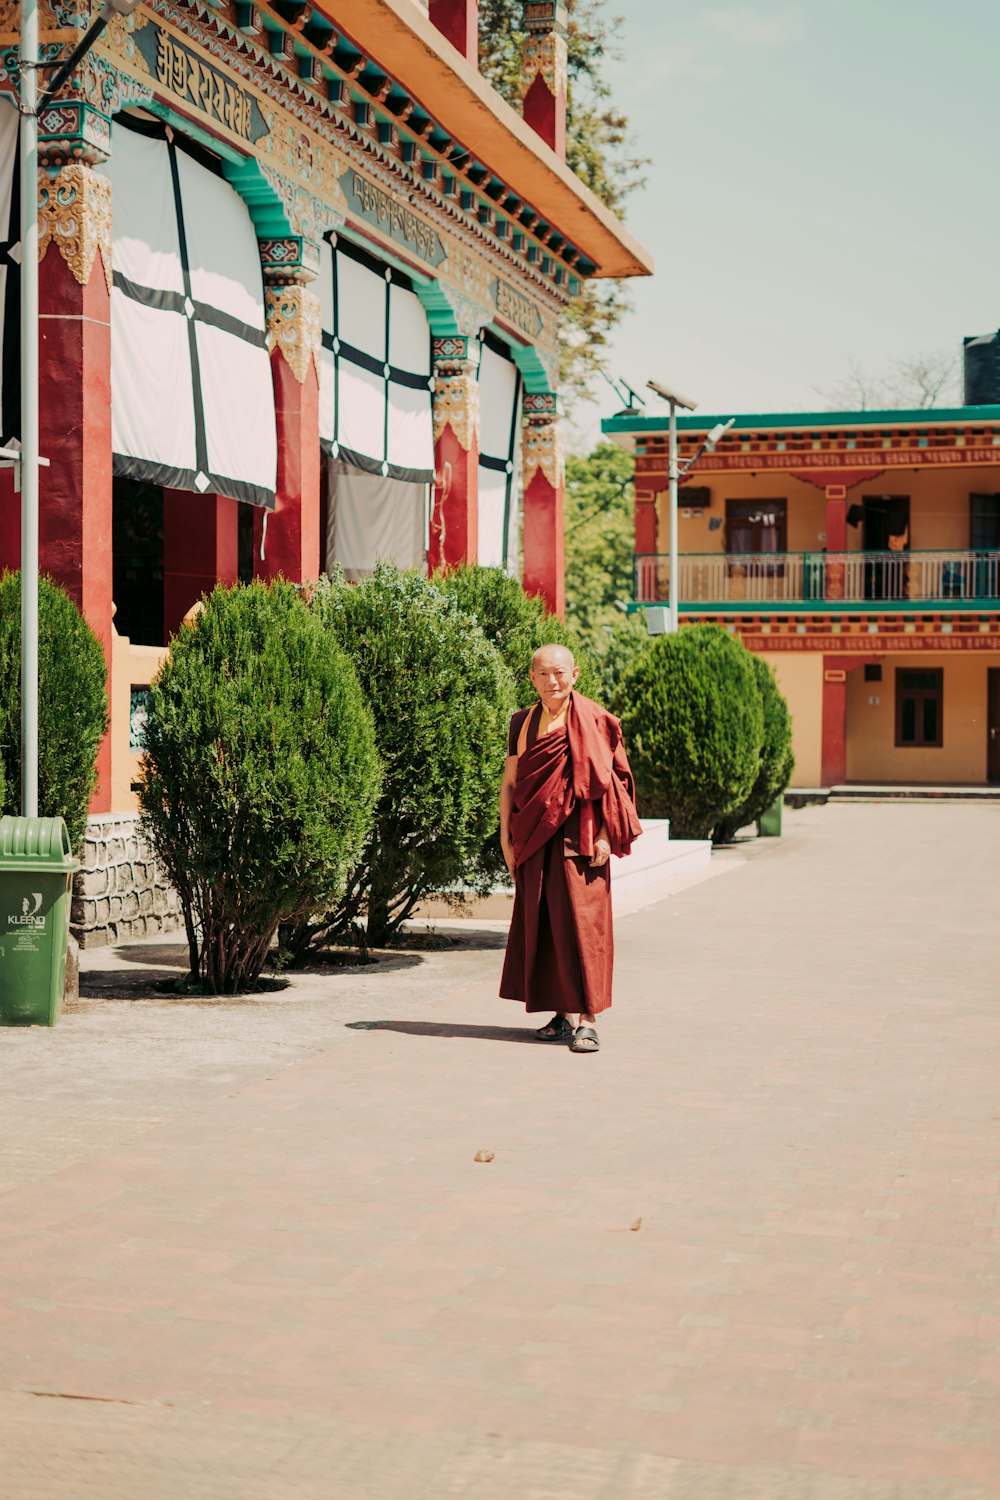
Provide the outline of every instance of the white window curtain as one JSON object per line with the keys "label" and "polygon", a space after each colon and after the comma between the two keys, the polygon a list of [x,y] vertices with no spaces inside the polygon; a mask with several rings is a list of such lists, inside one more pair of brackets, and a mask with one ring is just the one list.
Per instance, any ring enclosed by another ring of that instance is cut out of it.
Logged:
{"label": "white window curtain", "polygon": [[113,191],[112,390],[112,442],[115,475],[188,490],[217,493],[270,509],[275,503],[277,445],[272,376],[266,342],[263,282],[254,227],[242,199],[214,169],[212,159],[158,124],[120,116],[115,121],[112,157],[105,168]]}
{"label": "white window curtain", "polygon": [[479,512],[479,564],[517,570],[518,534],[517,504],[521,386],[519,373],[505,346],[488,338],[483,344],[479,372],[480,409]]}
{"label": "white window curtain", "polygon": [[320,291],[323,337],[320,377],[320,430],[323,449],[341,465],[411,484],[425,485],[433,479],[434,457],[431,377],[431,333],[424,309],[406,276],[342,240],[334,246],[325,241],[321,248]]}
{"label": "white window curtain", "polygon": [[0,100],[0,321],[0,423],[3,445],[20,436],[20,260],[21,256],[18,178],[18,148],[19,114],[7,100]]}

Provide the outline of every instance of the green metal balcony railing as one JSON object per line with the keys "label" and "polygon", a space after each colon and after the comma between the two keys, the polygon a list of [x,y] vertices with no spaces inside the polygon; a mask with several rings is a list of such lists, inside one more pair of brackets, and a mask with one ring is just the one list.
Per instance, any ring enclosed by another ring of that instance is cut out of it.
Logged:
{"label": "green metal balcony railing", "polygon": [[[679,606],[781,606],[835,603],[911,603],[926,605],[966,600],[997,605],[1000,600],[1000,551],[905,551],[683,554],[679,560]],[[667,603],[670,591],[668,554],[637,554],[634,559],[634,599],[639,604]]]}

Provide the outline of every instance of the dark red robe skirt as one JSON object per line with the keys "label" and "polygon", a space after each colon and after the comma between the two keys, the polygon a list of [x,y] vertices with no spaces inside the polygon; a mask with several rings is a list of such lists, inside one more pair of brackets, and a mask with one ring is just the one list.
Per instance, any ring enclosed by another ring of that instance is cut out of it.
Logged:
{"label": "dark red robe skirt", "polygon": [[[514,906],[499,995],[522,1002],[528,1012],[599,1013],[612,1004],[613,940],[610,863],[594,869],[588,857],[566,852],[578,841],[580,810],[578,805],[545,843],[516,866]],[[566,729],[551,731],[542,744],[537,737],[537,715],[533,715],[526,750],[519,760],[514,797],[515,816],[527,797],[541,794],[548,763],[565,760]]]}

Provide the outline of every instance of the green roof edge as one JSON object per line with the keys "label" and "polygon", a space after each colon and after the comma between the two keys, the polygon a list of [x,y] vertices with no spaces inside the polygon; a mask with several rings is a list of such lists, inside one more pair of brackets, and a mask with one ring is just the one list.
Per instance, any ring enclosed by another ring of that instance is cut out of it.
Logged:
{"label": "green roof edge", "polygon": [[[735,430],[848,426],[885,426],[980,425],[1000,421],[1000,405],[904,410],[832,411],[780,413],[747,413],[734,415]],[[668,425],[668,414],[665,410],[661,415],[652,416],[621,414],[601,420],[601,430],[605,433],[666,433]],[[729,420],[731,414],[678,416],[677,426],[680,431],[702,431]]]}

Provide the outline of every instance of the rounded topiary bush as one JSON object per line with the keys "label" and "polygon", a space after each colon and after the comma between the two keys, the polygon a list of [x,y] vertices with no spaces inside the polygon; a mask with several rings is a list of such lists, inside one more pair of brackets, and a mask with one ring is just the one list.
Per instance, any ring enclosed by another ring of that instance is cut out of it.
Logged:
{"label": "rounded topiary bush", "polygon": [[339,579],[322,580],[311,598],[315,616],[353,659],[372,712],[385,778],[372,828],[343,901],[312,929],[314,938],[350,929],[365,913],[369,944],[380,945],[403,923],[423,896],[477,876],[480,849],[498,822],[498,792],[504,764],[509,717],[515,705],[512,680],[498,651],[462,609],[453,595],[422,576],[384,564],[359,585],[347,585]]}
{"label": "rounded topiary bush", "polygon": [[381,780],[372,719],[350,660],[291,584],[216,587],[193,625],[180,631],[152,688],[139,799],[148,834],[181,896],[189,942],[192,976],[213,993],[234,993],[255,985],[277,928],[333,900],[342,890],[367,833]]}
{"label": "rounded topiary bush", "polygon": [[[97,785],[96,758],[108,727],[107,666],[101,644],[68,595],[47,577],[39,578],[39,740],[38,785],[40,815],[64,817],[74,851],[82,845],[90,803]],[[21,801],[20,749],[21,691],[21,573],[5,573],[0,582],[0,812],[19,813]]]}
{"label": "rounded topiary bush", "polygon": [[675,837],[706,839],[725,815],[745,803],[759,770],[763,733],[763,714],[751,654],[718,626],[699,625],[657,638],[628,666],[620,679],[616,711],[620,714],[637,785],[639,805],[646,816],[669,818]]}
{"label": "rounded topiary bush", "polygon": [[741,828],[758,821],[783,793],[789,782],[794,766],[792,742],[792,722],[786,701],[778,688],[772,668],[757,656],[750,655],[761,700],[763,719],[763,739],[759,767],[755,781],[745,802],[716,827],[714,837],[716,842],[729,842]]}
{"label": "rounded topiary bush", "polygon": [[582,637],[556,615],[548,614],[539,597],[526,595],[519,581],[502,569],[494,567],[463,566],[437,576],[436,581],[447,592],[455,597],[462,609],[476,619],[487,638],[499,651],[514,680],[518,707],[530,706],[537,696],[528,676],[532,654],[540,645],[561,644],[570,648],[580,669],[577,689],[587,697],[600,697],[602,678]]}

